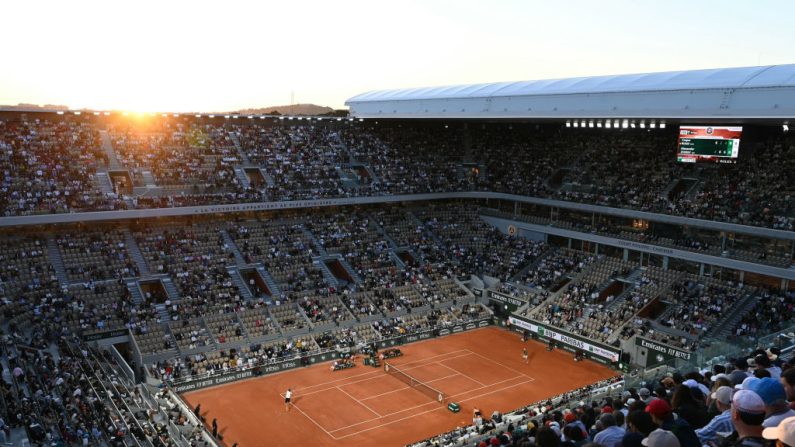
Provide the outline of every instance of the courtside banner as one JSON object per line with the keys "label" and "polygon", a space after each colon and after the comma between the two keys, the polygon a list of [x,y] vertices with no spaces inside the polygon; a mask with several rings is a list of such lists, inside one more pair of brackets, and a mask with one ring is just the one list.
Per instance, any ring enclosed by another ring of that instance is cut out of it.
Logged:
{"label": "courtside banner", "polygon": [[508,318],[509,324],[536,333],[540,337],[551,339],[587,353],[607,359],[613,362],[617,362],[620,357],[620,351],[606,345],[598,344],[579,336],[565,332],[557,328],[551,328],[534,321],[520,319],[512,316]]}

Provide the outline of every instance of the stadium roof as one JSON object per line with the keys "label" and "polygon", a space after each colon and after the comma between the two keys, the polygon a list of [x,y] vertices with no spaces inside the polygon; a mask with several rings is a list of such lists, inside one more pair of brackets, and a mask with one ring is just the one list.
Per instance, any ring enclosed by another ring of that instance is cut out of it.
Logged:
{"label": "stadium roof", "polygon": [[795,64],[755,67],[731,68],[526,81],[372,91],[355,96],[346,101],[353,115],[359,117],[410,118],[487,118],[491,117],[540,118],[618,117],[625,118],[740,118],[761,119],[795,117]]}

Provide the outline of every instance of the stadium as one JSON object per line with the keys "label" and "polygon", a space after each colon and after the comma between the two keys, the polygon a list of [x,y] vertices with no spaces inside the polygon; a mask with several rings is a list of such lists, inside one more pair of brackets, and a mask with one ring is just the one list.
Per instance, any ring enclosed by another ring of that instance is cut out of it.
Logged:
{"label": "stadium", "polygon": [[[786,125],[795,114],[795,65],[770,66],[368,92],[349,99],[350,117],[176,114],[141,115],[83,111],[4,111],[0,117],[3,181],[1,239],[5,382],[2,404],[8,442],[71,445],[87,437],[99,445],[274,445],[288,442],[299,432],[314,445],[474,445],[514,438],[514,446],[577,420],[589,428],[608,410],[634,409],[670,380],[671,389],[711,387],[717,374],[748,368],[742,376],[789,361],[793,344],[795,142]],[[288,387],[294,398],[283,406]]]}
{"label": "stadium", "polygon": [[[0,34],[7,63],[0,77],[0,115],[0,386],[0,447],[263,447],[279,445],[433,447],[795,447],[795,132],[795,64],[790,64],[793,37],[773,32],[788,26],[790,5],[705,7],[697,2],[630,8],[621,2],[571,2],[553,7],[542,2],[346,2],[158,3],[133,5],[9,4]],[[288,95],[290,106],[262,107]],[[295,90],[314,104],[295,104]]]}

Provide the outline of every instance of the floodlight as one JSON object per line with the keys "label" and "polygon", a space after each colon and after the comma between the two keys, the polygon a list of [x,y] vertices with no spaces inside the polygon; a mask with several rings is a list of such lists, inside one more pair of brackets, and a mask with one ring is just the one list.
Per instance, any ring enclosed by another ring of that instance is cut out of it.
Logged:
{"label": "floodlight", "polygon": [[588,126],[589,128],[593,128],[594,127],[594,123],[593,121],[589,121]]}
{"label": "floodlight", "polygon": [[100,112],[95,111],[95,112],[92,113],[96,116],[100,115]]}
{"label": "floodlight", "polygon": [[640,124],[640,128],[643,129],[645,128],[645,121],[641,121]]}
{"label": "floodlight", "polygon": [[79,111],[74,111],[73,113],[76,115],[80,115],[82,113]]}
{"label": "floodlight", "polygon": [[605,123],[605,128],[611,129],[610,128],[612,127],[610,119],[609,121],[608,119]]}
{"label": "floodlight", "polygon": [[202,116],[200,114],[196,114],[195,116],[196,118],[200,118]]}
{"label": "floodlight", "polygon": [[62,111],[57,111],[57,114],[60,115],[64,115],[64,112]]}
{"label": "floodlight", "polygon": [[619,120],[615,120],[613,123],[613,127],[615,128],[619,128]]}
{"label": "floodlight", "polygon": [[597,128],[602,128],[603,126],[602,122],[600,121],[599,120],[596,124]]}
{"label": "floodlight", "polygon": [[665,122],[661,122],[659,126],[661,130],[666,128],[666,124]]}
{"label": "floodlight", "polygon": [[789,130],[788,124],[784,124],[783,123],[782,128],[784,132],[788,132]]}
{"label": "floodlight", "polygon": [[567,127],[571,127],[571,122],[569,121],[566,122],[566,127],[569,128]]}
{"label": "floodlight", "polygon": [[575,121],[573,124],[573,125],[575,128],[579,127],[579,122]]}
{"label": "floodlight", "polygon": [[213,114],[209,115],[208,114],[209,118],[213,118],[216,116]]}
{"label": "floodlight", "polygon": [[625,129],[627,128],[629,123],[628,120],[623,120],[622,125],[621,127]]}

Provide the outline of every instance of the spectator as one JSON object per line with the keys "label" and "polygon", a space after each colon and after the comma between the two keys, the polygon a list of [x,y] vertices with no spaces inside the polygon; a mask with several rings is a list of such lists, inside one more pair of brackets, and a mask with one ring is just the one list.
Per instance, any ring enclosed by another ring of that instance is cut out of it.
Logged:
{"label": "spectator", "polygon": [[655,425],[661,429],[671,431],[676,436],[680,443],[681,447],[700,447],[701,444],[692,427],[683,418],[674,418],[673,411],[671,407],[667,401],[663,399],[655,399],[647,406],[645,411],[650,414]]}
{"label": "spectator", "polygon": [[727,446],[748,447],[760,447],[768,445],[762,436],[765,414],[765,406],[761,397],[753,391],[747,390],[740,390],[735,393],[732,399],[732,419],[735,429],[735,431],[731,437],[727,439]]}
{"label": "spectator", "polygon": [[647,438],[643,439],[642,445],[646,447],[680,447],[681,445],[678,438],[671,432],[663,429],[656,429],[649,434]]}
{"label": "spectator", "polygon": [[726,386],[722,386],[712,393],[711,397],[720,413],[709,421],[707,425],[695,431],[702,444],[706,445],[710,442],[718,442],[718,433],[730,433],[734,431],[731,414],[731,408],[733,388]]}
{"label": "spectator", "polygon": [[791,447],[795,446],[795,417],[791,417],[781,421],[776,427],[770,427],[763,429],[762,436],[766,439],[779,442],[786,447]]}
{"label": "spectator", "polygon": [[617,425],[615,416],[611,413],[605,413],[598,419],[602,426],[602,430],[595,435],[593,439],[594,443],[607,447],[620,447],[625,433],[625,430]]}
{"label": "spectator", "polygon": [[650,414],[642,410],[636,410],[629,413],[627,419],[627,429],[621,443],[622,447],[640,447],[644,438],[646,438],[654,429],[654,424],[650,415]]}
{"label": "spectator", "polygon": [[795,416],[795,410],[788,409],[786,398],[786,393],[782,384],[777,380],[769,377],[760,379],[750,384],[748,389],[753,391],[761,397],[765,405],[765,409],[766,417],[763,424],[764,427],[775,427],[784,419]]}

